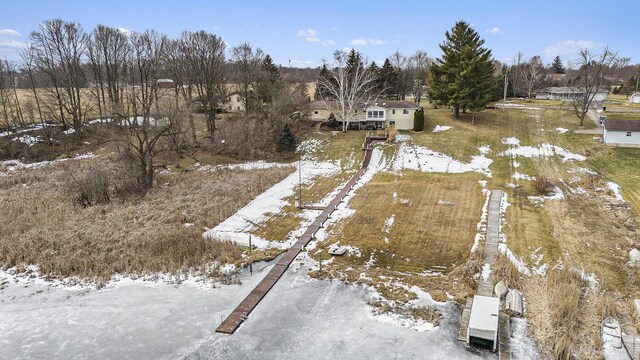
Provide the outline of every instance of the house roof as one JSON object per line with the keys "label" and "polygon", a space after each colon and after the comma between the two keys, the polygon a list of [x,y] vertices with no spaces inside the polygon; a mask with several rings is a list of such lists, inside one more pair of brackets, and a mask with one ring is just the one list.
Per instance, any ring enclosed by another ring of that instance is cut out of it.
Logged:
{"label": "house roof", "polygon": [[[538,92],[539,93],[554,93],[559,94],[566,93],[564,94],[579,93],[584,92],[584,89],[580,88],[562,86],[564,87],[549,87]],[[597,93],[608,93],[609,91],[605,89],[598,89]]]}
{"label": "house roof", "polygon": [[[378,100],[369,106],[377,106],[382,107],[388,109],[417,109],[420,105],[405,101],[385,100]],[[335,102],[333,101],[327,101],[319,100],[317,101],[312,101],[307,105],[309,109],[326,109],[326,104],[328,103],[330,104]]]}
{"label": "house roof", "polygon": [[609,119],[605,119],[604,126],[607,131],[629,131],[640,132],[640,120],[629,120]]}
{"label": "house roof", "polygon": [[378,106],[383,107],[389,109],[416,109],[420,106],[418,104],[412,103],[405,101],[383,100],[379,100],[372,104],[374,106]]}

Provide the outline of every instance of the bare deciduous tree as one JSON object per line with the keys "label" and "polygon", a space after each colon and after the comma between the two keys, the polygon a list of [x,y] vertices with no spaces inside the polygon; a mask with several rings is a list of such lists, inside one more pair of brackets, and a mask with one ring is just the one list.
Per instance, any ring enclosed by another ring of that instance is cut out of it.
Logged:
{"label": "bare deciduous tree", "polygon": [[617,53],[610,51],[606,46],[601,54],[595,54],[591,49],[582,49],[579,54],[578,69],[574,74],[576,77],[571,88],[573,93],[573,101],[572,102],[575,114],[580,120],[580,126],[584,126],[584,119],[589,110],[596,95],[599,91],[605,89],[606,76],[608,75],[608,71],[616,64],[617,58]]}
{"label": "bare deciduous tree", "polygon": [[88,65],[94,81],[92,88],[97,101],[98,108],[101,118],[103,113],[108,114],[122,111],[122,100],[124,84],[128,65],[128,61],[131,50],[131,46],[126,34],[120,30],[102,25],[98,25],[87,39],[87,45]]}
{"label": "bare deciduous tree", "polygon": [[415,103],[419,104],[423,95],[427,80],[429,66],[431,61],[426,52],[419,50],[409,58],[407,70],[408,71],[411,84],[411,92]]}
{"label": "bare deciduous tree", "polygon": [[87,36],[79,23],[71,22],[66,22],[60,19],[54,19],[42,23],[39,30],[30,33],[31,47],[36,68],[47,76],[48,83],[47,89],[53,104],[48,104],[51,108],[55,108],[64,129],[71,123],[77,130],[82,126],[85,116],[84,109],[87,104],[81,93],[81,88],[85,82],[85,77],[82,68],[82,64],[85,53]]}
{"label": "bare deciduous tree", "polygon": [[538,90],[544,78],[545,74],[545,68],[541,60],[540,56],[535,55],[526,61],[520,66],[519,70],[518,75],[525,90],[528,98],[531,99],[533,95],[534,91]]}
{"label": "bare deciduous tree", "polygon": [[[215,141],[216,125],[216,113],[219,96],[226,92],[224,88],[224,74],[223,70],[225,62],[224,54],[226,46],[223,40],[219,36],[202,31],[194,32],[187,31],[182,33],[180,41],[180,52],[184,62],[186,77],[188,84],[193,87],[206,115],[207,129],[213,143]],[[194,133],[195,128],[192,124],[192,135],[195,139]],[[190,93],[186,94],[190,99]]]}
{"label": "bare deciduous tree", "polygon": [[367,64],[363,62],[359,62],[351,68],[346,67],[347,54],[343,51],[336,51],[334,54],[334,62],[333,66],[327,65],[327,76],[319,78],[318,85],[321,89],[320,94],[322,94],[321,98],[328,110],[330,110],[338,120],[342,122],[342,131],[346,132],[349,128],[350,123],[356,115],[358,110],[364,111],[366,104],[371,103],[380,95],[374,90],[376,87],[376,75],[372,72],[367,70]]}
{"label": "bare deciduous tree", "polygon": [[129,81],[132,86],[129,90],[128,99],[127,114],[120,114],[128,128],[130,133],[127,139],[125,153],[129,159],[133,162],[138,170],[137,180],[140,187],[144,192],[153,187],[154,175],[154,158],[157,152],[157,146],[162,137],[170,130],[169,119],[161,118],[161,114],[156,110],[155,119],[151,116],[154,109],[158,109],[157,105],[158,95],[157,80],[166,55],[167,37],[152,30],[148,30],[143,33],[132,33],[131,38],[132,51],[131,56],[132,65],[129,74]]}
{"label": "bare deciduous tree", "polygon": [[256,84],[259,78],[260,70],[264,55],[263,51],[259,48],[253,49],[249,43],[244,43],[232,49],[232,59],[233,67],[238,84],[237,89],[245,107],[245,115],[248,116],[255,99],[254,92],[255,94]]}

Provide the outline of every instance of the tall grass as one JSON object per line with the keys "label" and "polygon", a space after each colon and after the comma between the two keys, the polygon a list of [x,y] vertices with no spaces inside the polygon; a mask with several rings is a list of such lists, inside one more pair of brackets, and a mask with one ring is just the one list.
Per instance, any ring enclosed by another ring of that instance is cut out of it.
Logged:
{"label": "tall grass", "polygon": [[240,263],[241,249],[234,245],[205,239],[201,236],[204,229],[215,226],[267,189],[287,176],[291,169],[241,170],[223,170],[211,172],[193,172],[158,176],[158,186],[141,199],[115,202],[82,208],[74,206],[65,187],[68,177],[61,167],[53,167],[31,171],[32,175],[19,174],[0,177],[0,251],[0,267],[5,269],[26,264],[38,265],[40,273],[50,277],[77,277],[91,281],[104,282],[115,274],[149,274],[158,272],[176,274],[183,272],[209,273],[212,264]]}

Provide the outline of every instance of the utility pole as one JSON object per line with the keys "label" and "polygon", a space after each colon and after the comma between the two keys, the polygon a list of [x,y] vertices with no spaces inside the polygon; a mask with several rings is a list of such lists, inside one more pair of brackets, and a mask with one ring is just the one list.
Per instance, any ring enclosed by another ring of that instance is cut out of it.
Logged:
{"label": "utility pole", "polygon": [[298,188],[299,192],[298,199],[299,197],[299,203],[300,207],[302,207],[301,190],[301,157],[299,160],[299,184]]}
{"label": "utility pole", "polygon": [[503,102],[506,102],[507,91],[508,83],[507,73],[505,73],[504,78],[504,89]]}
{"label": "utility pole", "polygon": [[[249,237],[249,252],[251,256],[252,250],[252,238],[250,234]],[[250,263],[250,273],[252,276],[252,260]]]}

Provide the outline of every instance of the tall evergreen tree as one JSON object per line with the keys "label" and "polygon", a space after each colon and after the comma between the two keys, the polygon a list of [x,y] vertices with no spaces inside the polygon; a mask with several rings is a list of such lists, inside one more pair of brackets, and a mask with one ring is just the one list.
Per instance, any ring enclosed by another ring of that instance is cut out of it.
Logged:
{"label": "tall evergreen tree", "polygon": [[557,74],[563,74],[565,73],[565,69],[564,67],[561,59],[560,56],[556,56],[554,59],[552,64],[551,65],[551,69],[552,67],[554,73]]}
{"label": "tall evergreen tree", "polygon": [[281,79],[278,67],[274,63],[271,57],[267,54],[264,58],[261,65],[261,74],[260,79],[257,85],[257,90],[258,96],[263,102],[268,103],[272,103],[273,95],[279,84]]}
{"label": "tall evergreen tree", "polygon": [[424,129],[425,122],[424,115],[424,109],[421,107],[415,111],[414,116],[414,121],[413,130],[416,131],[423,131]]}
{"label": "tall evergreen tree", "polygon": [[379,72],[378,81],[378,86],[380,90],[384,90],[382,94],[384,97],[389,98],[393,94],[397,94],[396,88],[397,80],[397,74],[393,66],[388,58],[387,58]]}
{"label": "tall evergreen tree", "polygon": [[432,100],[441,105],[448,105],[452,107],[454,117],[459,118],[459,110],[482,110],[490,100],[495,85],[491,51],[482,47],[484,40],[479,37],[478,33],[463,21],[458,21],[450,32],[445,33],[446,40],[440,46],[443,52],[442,58],[435,61],[429,72],[429,80],[430,96]]}
{"label": "tall evergreen tree", "polygon": [[351,49],[347,58],[346,65],[347,70],[350,75],[353,71],[354,71],[359,68],[362,68],[363,63],[361,54],[353,49]]}
{"label": "tall evergreen tree", "polygon": [[277,148],[279,152],[291,152],[295,151],[296,147],[296,139],[290,128],[289,124],[285,124],[280,137],[277,144]]}

